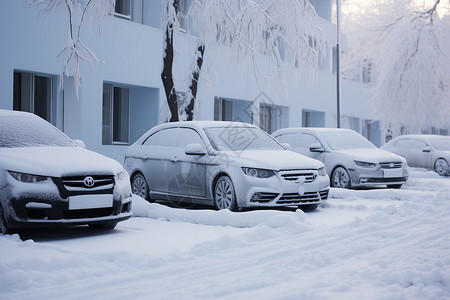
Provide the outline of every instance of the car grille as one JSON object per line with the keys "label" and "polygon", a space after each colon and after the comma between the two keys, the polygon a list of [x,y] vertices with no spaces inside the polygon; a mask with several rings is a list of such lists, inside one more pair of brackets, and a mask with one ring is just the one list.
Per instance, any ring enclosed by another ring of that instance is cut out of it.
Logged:
{"label": "car grille", "polygon": [[[58,187],[60,194],[63,198],[67,198],[69,196],[81,195],[86,194],[112,194],[114,186],[114,175],[86,175],[84,176],[68,176],[60,178],[55,178],[53,179],[55,183]],[[90,176],[92,185],[88,186],[85,183],[85,179]]]}
{"label": "car grille", "polygon": [[315,203],[320,202],[321,198],[320,194],[317,192],[308,192],[301,195],[297,193],[287,193],[283,194],[277,202],[277,204],[298,204]]}
{"label": "car grille", "polygon": [[280,171],[280,173],[281,177],[285,180],[295,182],[303,178],[305,183],[310,183],[314,181],[317,177],[318,175],[317,171],[313,170],[284,170]]}
{"label": "car grille", "polygon": [[402,162],[382,162],[384,163],[380,163],[381,168],[386,169],[390,169],[401,168],[402,166]]}

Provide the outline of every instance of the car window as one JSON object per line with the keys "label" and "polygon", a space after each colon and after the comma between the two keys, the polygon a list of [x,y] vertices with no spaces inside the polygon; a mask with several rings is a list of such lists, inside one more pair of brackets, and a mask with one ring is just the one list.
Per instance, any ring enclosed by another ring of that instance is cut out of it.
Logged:
{"label": "car window", "polygon": [[201,138],[197,132],[193,129],[187,128],[179,128],[179,135],[178,139],[177,146],[178,147],[184,148],[189,144],[197,143],[201,145],[205,145],[204,144]]}
{"label": "car window", "polygon": [[287,143],[292,146],[298,145],[297,144],[297,140],[298,134],[294,133],[289,133],[285,134],[282,134],[277,136],[276,139],[281,143]]}
{"label": "car window", "polygon": [[299,141],[298,146],[302,148],[306,148],[309,149],[312,144],[317,143],[321,144],[319,140],[314,136],[310,134],[301,134],[300,137]]}
{"label": "car window", "polygon": [[144,141],[143,145],[153,145],[151,146],[157,145],[158,138],[159,134],[159,131],[155,133],[150,136]]}
{"label": "car window", "polygon": [[50,146],[71,147],[75,147],[77,146],[72,140],[51,124],[41,118],[31,115],[24,115],[22,116],[2,116],[0,119],[0,147],[12,148],[23,147],[35,147]]}
{"label": "car window", "polygon": [[157,141],[157,145],[160,146],[172,147],[176,145],[176,143],[178,136],[179,128],[167,128],[169,129],[164,129],[159,131],[159,133]]}
{"label": "car window", "polygon": [[255,150],[285,150],[275,139],[262,130],[256,127],[238,126],[230,126],[228,127],[215,127],[205,128],[204,130],[213,148],[219,151],[232,151]]}
{"label": "car window", "polygon": [[360,149],[364,149],[377,148],[373,144],[361,135],[356,132],[352,131],[336,131],[334,132],[322,132],[321,134],[330,148],[334,150],[339,150]]}
{"label": "car window", "polygon": [[421,149],[427,146],[428,145],[424,142],[419,140],[411,139],[407,139],[398,141],[395,143],[395,147],[406,149]]}
{"label": "car window", "polygon": [[430,142],[437,150],[448,151],[450,151],[450,138],[448,139],[431,139]]}

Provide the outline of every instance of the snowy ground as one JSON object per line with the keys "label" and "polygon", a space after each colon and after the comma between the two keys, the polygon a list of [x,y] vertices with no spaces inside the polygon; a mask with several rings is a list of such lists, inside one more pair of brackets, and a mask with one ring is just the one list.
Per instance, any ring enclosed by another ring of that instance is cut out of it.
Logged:
{"label": "snowy ground", "polygon": [[267,210],[235,213],[205,209],[179,209],[146,202],[139,198],[134,199],[134,217],[120,224],[112,232],[93,231],[84,226],[63,229],[26,231],[19,234],[0,236],[0,299],[212,299],[450,299],[450,178],[440,178],[432,172],[412,170],[409,183],[400,190],[332,190],[328,205],[314,212]]}

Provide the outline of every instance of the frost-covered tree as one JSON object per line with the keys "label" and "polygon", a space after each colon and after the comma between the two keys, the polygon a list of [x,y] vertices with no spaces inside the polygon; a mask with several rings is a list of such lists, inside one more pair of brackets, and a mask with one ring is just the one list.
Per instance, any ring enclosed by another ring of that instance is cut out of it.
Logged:
{"label": "frost-covered tree", "polygon": [[101,62],[92,50],[82,42],[81,35],[82,28],[85,23],[92,24],[99,24],[104,20],[106,16],[110,15],[114,12],[115,0],[86,0],[82,1],[78,0],[26,0],[27,5],[31,7],[35,7],[41,12],[47,15],[55,11],[61,11],[67,14],[67,21],[68,35],[65,47],[61,51],[58,56],[61,60],[62,64],[62,70],[60,76],[60,86],[61,88],[64,77],[68,77],[70,73],[69,68],[72,63],[75,84],[75,88],[78,98],[78,91],[81,86],[80,77],[80,62],[84,60],[92,64],[96,64]]}
{"label": "frost-covered tree", "polygon": [[361,71],[362,63],[371,68],[370,101],[370,106],[377,118],[396,135],[400,132],[401,127],[410,132],[418,132],[431,127],[444,128],[450,126],[450,13],[448,1],[438,0],[427,1],[403,0],[376,0],[359,14],[352,13],[350,20],[344,23],[351,51],[346,62],[347,73],[349,67]]}
{"label": "frost-covered tree", "polygon": [[[207,0],[190,0],[191,4],[185,16],[188,31],[196,37],[197,43],[189,78],[189,89],[187,97],[187,104],[182,110],[183,115],[181,119],[192,120],[194,116],[194,109],[198,83],[206,53],[219,53],[219,48],[225,48],[237,63],[248,61],[253,62],[255,70],[258,69],[257,58],[262,53],[273,57],[280,75],[282,75],[282,65],[286,65],[298,70],[317,70],[319,54],[324,45],[321,30],[315,25],[316,12],[308,0],[219,0],[215,1]],[[161,76],[165,90],[170,113],[169,120],[176,121],[180,119],[177,102],[177,94],[173,78],[172,69],[174,57],[174,34],[180,29],[179,18],[181,13],[178,0],[164,0],[163,10],[164,48],[163,68]]]}

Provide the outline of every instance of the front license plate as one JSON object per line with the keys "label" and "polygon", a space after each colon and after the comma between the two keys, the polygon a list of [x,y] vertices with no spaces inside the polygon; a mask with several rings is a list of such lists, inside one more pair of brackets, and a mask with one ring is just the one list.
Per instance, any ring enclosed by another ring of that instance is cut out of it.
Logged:
{"label": "front license plate", "polygon": [[113,206],[113,197],[110,193],[109,195],[84,195],[69,197],[69,210],[84,209],[98,208],[111,207]]}
{"label": "front license plate", "polygon": [[402,168],[397,168],[399,169],[387,169],[383,170],[384,178],[396,178],[403,177],[403,172]]}

